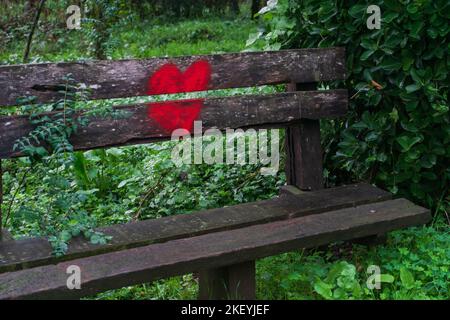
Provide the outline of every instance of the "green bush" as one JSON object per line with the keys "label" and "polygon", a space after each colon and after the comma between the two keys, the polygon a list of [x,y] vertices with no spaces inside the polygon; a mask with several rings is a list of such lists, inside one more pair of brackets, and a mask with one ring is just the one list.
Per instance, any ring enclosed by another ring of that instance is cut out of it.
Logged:
{"label": "green bush", "polygon": [[[328,47],[346,47],[348,76],[345,85],[349,90],[350,103],[348,116],[343,120],[323,122],[326,174],[329,184],[347,182],[349,179],[370,181],[395,193],[404,196],[429,207],[445,210],[444,205],[449,203],[448,190],[450,175],[450,129],[448,96],[450,61],[449,53],[450,7],[448,0],[425,1],[417,0],[355,1],[279,0],[276,6],[272,0],[262,16],[266,30],[251,35],[247,43],[260,49],[275,50],[283,48]],[[381,8],[381,30],[368,30],[366,23],[370,14],[366,13],[367,7],[373,3]],[[343,85],[336,83],[331,86]]]}

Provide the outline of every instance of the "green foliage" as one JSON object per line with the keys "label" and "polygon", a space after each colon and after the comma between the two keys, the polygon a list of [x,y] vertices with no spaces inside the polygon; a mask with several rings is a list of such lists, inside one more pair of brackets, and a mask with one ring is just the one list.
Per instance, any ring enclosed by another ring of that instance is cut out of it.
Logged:
{"label": "green foliage", "polygon": [[198,289],[198,285],[192,274],[156,281],[150,284],[145,284],[123,288],[118,290],[113,290],[101,293],[88,299],[103,300],[154,300],[158,299],[165,300],[195,300],[197,297]]}
{"label": "green foliage", "polygon": [[124,21],[131,22],[129,19],[131,13],[127,1],[119,0],[89,0],[84,3],[83,11],[87,13],[87,17],[82,19],[83,26],[81,29],[87,37],[90,44],[90,51],[94,56],[95,58],[103,60],[107,58],[107,53],[110,44],[109,40],[111,31],[114,25],[121,19]]}
{"label": "green foliage", "polygon": [[[60,85],[62,89],[61,93],[64,94],[64,98],[50,105],[34,104],[22,106],[22,111],[29,115],[30,123],[35,126],[35,129],[25,136],[17,140],[13,148],[14,151],[19,151],[29,157],[38,160],[49,155],[48,150],[42,145],[47,144],[53,153],[58,154],[62,154],[66,152],[71,152],[73,149],[68,139],[72,134],[76,132],[80,124],[83,122],[81,118],[76,116],[74,106],[77,99],[84,98],[85,95],[83,91],[78,92],[76,86],[72,84],[73,80],[70,74],[63,78],[64,84]],[[34,97],[26,97],[19,100],[19,104],[28,103],[34,103]],[[55,112],[53,116],[48,115],[49,112]]]}
{"label": "green foliage", "polygon": [[[351,246],[340,244],[331,245],[326,251],[321,252],[312,250],[299,253],[290,253],[264,259],[258,263],[258,294],[260,298],[271,299],[392,299],[400,300],[411,299],[449,299],[450,285],[450,251],[448,247],[450,240],[450,233],[448,228],[440,221],[435,227],[412,228],[391,233],[386,244],[370,248],[363,246],[355,245]],[[371,265],[379,266],[381,273],[381,289],[369,289],[366,282],[372,274],[366,270]]]}
{"label": "green foliage", "polygon": [[[96,231],[93,229],[97,222],[85,212],[73,213],[66,215],[57,215],[57,221],[51,221],[50,225],[46,220],[42,224],[45,229],[45,233],[49,235],[48,239],[53,249],[53,253],[57,256],[63,256],[67,251],[70,240],[74,237],[83,236],[94,244],[106,244],[112,237]],[[66,204],[66,208],[73,208],[74,202]],[[56,200],[66,202],[68,198],[64,199],[60,198]],[[52,205],[52,209],[56,208]]]}
{"label": "green foliage", "polygon": [[[245,39],[255,26],[255,22],[248,19],[225,19],[221,17],[210,16],[197,20],[163,21],[156,23],[153,19],[141,20],[133,14],[124,17],[122,12],[120,19],[107,27],[107,37],[101,40],[103,53],[109,59],[143,58],[167,56],[176,56],[198,54],[204,54],[241,51],[245,46]],[[69,61],[89,59],[96,56],[95,49],[95,39],[98,33],[94,27],[94,21],[86,15],[82,15],[81,30],[71,30],[63,29],[56,24],[52,25],[50,33],[36,31],[34,42],[39,43],[33,46],[32,62],[63,61]],[[8,41],[0,52],[0,63],[14,64],[22,62],[21,51],[25,41],[19,37],[12,41]]]}
{"label": "green foliage", "polygon": [[[48,201],[44,206],[22,205],[18,211],[16,218],[35,221],[39,227],[36,233],[47,235],[56,255],[62,255],[67,251],[68,243],[72,237],[83,235],[94,244],[103,244],[110,238],[93,230],[96,225],[96,219],[88,215],[81,204],[87,200],[87,195],[105,190],[106,181],[103,176],[92,176],[92,171],[87,172],[83,154],[79,152],[73,153],[73,147],[69,140],[70,136],[75,133],[79,127],[87,125],[93,117],[108,117],[128,116],[122,111],[117,111],[108,106],[95,108],[81,112],[77,108],[77,103],[86,102],[87,94],[81,85],[75,83],[70,74],[63,78],[65,82],[62,86],[64,98],[50,105],[34,104],[22,106],[22,112],[29,113],[30,123],[36,127],[28,135],[18,139],[14,146],[14,150],[22,153],[30,159],[29,167],[33,168],[38,162],[50,167],[55,166],[53,170],[48,171],[43,178],[43,184],[47,185]],[[74,170],[77,181],[83,188],[71,193],[71,183],[61,172],[70,168]],[[34,97],[21,98],[19,103],[34,103]],[[91,189],[85,188],[91,184],[94,178],[97,189]],[[106,150],[95,151],[106,159]]]}
{"label": "green foliage", "polygon": [[[180,21],[168,24],[152,25],[145,21],[136,23],[134,29],[127,25],[120,25],[112,30],[115,41],[111,46],[113,50],[109,54],[113,59],[117,59],[131,57],[142,58],[164,56],[176,56],[198,54],[205,54],[227,52],[239,51],[244,48],[246,36],[256,25],[250,20],[230,20],[214,18],[209,18],[205,19]],[[236,24],[239,24],[239,28],[236,28]]]}
{"label": "green foliage", "polygon": [[132,1],[132,6],[142,17],[149,16],[157,18],[162,17],[175,19],[191,17],[190,18],[202,16],[208,13],[219,14],[223,14],[227,12],[227,8],[235,14],[239,13],[239,4],[240,0],[158,0],[144,1],[138,0],[136,1]]}
{"label": "green foliage", "polygon": [[[279,0],[278,5],[261,16],[267,29],[250,36],[248,44],[260,48],[266,49],[346,46],[348,75],[345,85],[350,91],[350,113],[344,120],[324,122],[323,127],[328,184],[347,182],[351,180],[364,180],[372,182],[391,191],[443,212],[440,200],[447,196],[450,177],[450,152],[449,81],[450,59],[448,52],[450,32],[449,20],[450,4],[447,0],[429,1],[353,1]],[[366,26],[367,15],[366,10],[369,4],[380,5],[382,20],[380,30],[369,30]]]}
{"label": "green foliage", "polygon": [[[65,97],[50,105],[40,104],[28,104],[21,107],[21,113],[29,114],[30,123],[35,127],[28,135],[21,138],[16,141],[13,147],[13,151],[19,151],[23,154],[33,159],[38,161],[51,154],[58,155],[73,152],[73,147],[70,142],[69,139],[72,134],[76,133],[79,127],[86,126],[92,118],[99,117],[115,119],[125,117],[130,114],[125,111],[113,109],[110,105],[100,105],[90,109],[81,111],[77,108],[77,104],[87,103],[88,91],[84,89],[85,85],[76,83],[70,74],[61,79],[65,82],[59,86],[63,89],[59,92]],[[19,99],[18,104],[35,103],[35,97],[25,97]]]}
{"label": "green foliage", "polygon": [[[246,45],[267,50],[277,50],[282,48],[326,47],[339,46],[346,47],[348,76],[345,85],[350,91],[350,114],[342,121],[323,121],[322,126],[325,150],[325,177],[329,185],[362,180],[370,181],[393,192],[435,209],[448,217],[450,198],[448,194],[450,153],[449,108],[448,96],[450,59],[448,55],[449,25],[449,1],[352,1],[348,1],[279,0],[276,6],[267,7],[261,18],[266,29],[250,35]],[[449,239],[448,227],[442,221],[431,227],[394,232],[387,245],[368,250],[362,247],[355,247],[349,257],[341,257],[328,250],[326,255],[310,253],[304,256],[288,255],[278,258],[268,258],[261,264],[263,271],[275,266],[275,270],[260,273],[265,298],[314,299],[448,299]],[[384,276],[381,290],[368,290],[365,285],[367,277],[364,271],[370,264],[379,265]],[[366,28],[367,8],[371,4],[380,5],[382,17],[381,30],[370,30]],[[330,87],[343,85],[337,82]],[[275,285],[281,281],[281,288]]]}
{"label": "green foliage", "polygon": [[27,202],[22,202],[12,218],[11,227],[28,235],[41,236],[47,236],[53,248],[55,256],[63,255],[67,250],[70,239],[77,236],[83,236],[95,244],[104,243],[111,238],[93,230],[97,225],[97,219],[89,214],[85,209],[85,205],[92,196],[93,191],[84,191],[80,190],[74,191],[70,181],[61,174],[60,162],[55,160],[55,158],[49,158],[46,162],[46,166],[52,168],[41,181],[41,186],[39,192],[40,203],[34,203],[36,196],[30,196]]}

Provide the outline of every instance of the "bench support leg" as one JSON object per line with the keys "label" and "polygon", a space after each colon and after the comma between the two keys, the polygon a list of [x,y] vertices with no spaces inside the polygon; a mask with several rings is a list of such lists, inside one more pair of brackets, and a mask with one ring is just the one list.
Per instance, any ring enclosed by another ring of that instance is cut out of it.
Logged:
{"label": "bench support leg", "polygon": [[[301,190],[310,191],[318,190],[323,188],[322,153],[320,135],[320,124],[319,120],[302,119],[299,124],[290,126],[286,130],[286,151],[287,153],[285,171],[288,185],[293,185]],[[310,83],[302,84],[292,83],[287,86],[287,91],[295,91],[316,90],[317,83]]]}
{"label": "bench support leg", "polygon": [[207,299],[217,300],[234,299],[241,300],[239,299],[251,300],[255,299],[256,289],[255,266],[255,261],[251,261],[224,267],[199,271],[199,300],[209,300]]}

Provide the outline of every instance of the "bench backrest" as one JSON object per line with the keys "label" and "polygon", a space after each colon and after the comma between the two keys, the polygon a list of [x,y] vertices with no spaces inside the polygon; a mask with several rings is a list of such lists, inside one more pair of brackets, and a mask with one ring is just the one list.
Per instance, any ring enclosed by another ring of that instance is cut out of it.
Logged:
{"label": "bench backrest", "polygon": [[[288,146],[288,179],[299,187],[302,178],[294,169],[298,163],[305,161],[305,154],[298,136],[309,137],[308,144],[316,170],[311,176],[317,176],[317,159],[320,148],[320,133],[317,140],[317,120],[321,118],[343,116],[347,107],[347,90],[303,91],[298,90],[315,90],[314,83],[345,79],[345,53],[343,48],[327,48],[322,49],[306,49],[271,52],[255,52],[171,58],[160,58],[140,60],[92,61],[69,63],[49,63],[22,65],[0,66],[0,107],[15,106],[19,97],[28,96],[37,96],[37,103],[50,103],[64,98],[64,86],[61,79],[69,74],[79,83],[91,91],[89,98],[93,100],[131,97],[269,85],[285,83],[290,84],[290,92],[266,95],[242,96],[181,100],[171,103],[147,103],[117,107],[128,111],[131,116],[117,119],[96,118],[70,138],[75,150],[86,150],[95,148],[152,142],[170,138],[171,132],[177,125],[191,131],[193,120],[202,120],[203,130],[214,127],[219,129],[267,126],[274,127],[289,127],[287,140]],[[13,149],[14,143],[20,138],[27,135],[33,128],[27,116],[8,116],[0,118],[0,159],[21,156],[20,152]],[[312,190],[311,183],[307,182],[304,188]]]}
{"label": "bench backrest", "polygon": [[[17,106],[16,100],[23,96],[37,96],[37,103],[50,103],[65,98],[65,87],[61,83],[62,78],[70,74],[75,81],[91,89],[90,99],[97,100],[245,87],[288,83],[287,92],[274,94],[243,95],[230,97],[211,98],[198,98],[160,103],[154,102],[116,107],[129,111],[130,116],[122,118],[95,118],[70,137],[74,150],[80,150],[134,144],[171,138],[171,129],[180,126],[190,130],[193,120],[202,120],[203,130],[215,127],[222,130],[228,128],[273,127],[286,129],[286,171],[288,183],[305,190],[322,188],[322,158],[319,119],[345,115],[347,108],[347,90],[324,90],[316,91],[318,82],[341,80],[345,78],[344,50],[340,48],[329,48],[215,55],[160,59],[58,63],[0,66],[0,109]],[[114,238],[106,245],[92,245],[81,239],[73,240],[67,256],[54,257],[48,241],[42,238],[3,242],[0,254],[0,273],[13,270],[54,263],[63,260],[120,250],[204,233],[206,229],[198,229],[199,216],[209,219],[210,213],[204,212],[194,216],[186,215],[170,218],[170,223],[150,220],[137,223],[110,227],[106,233]],[[21,152],[13,148],[17,140],[29,134],[35,128],[28,116],[9,115],[0,117],[0,159],[21,156]],[[230,209],[230,215],[242,217],[233,222],[218,208],[209,226],[209,232],[245,225],[266,219],[262,209],[256,210],[254,203],[240,208]],[[289,202],[283,206],[285,200],[275,199],[273,203],[269,201],[259,205],[272,215],[277,205],[280,215],[286,215],[290,209],[300,207]],[[170,225],[174,228],[160,227]]]}

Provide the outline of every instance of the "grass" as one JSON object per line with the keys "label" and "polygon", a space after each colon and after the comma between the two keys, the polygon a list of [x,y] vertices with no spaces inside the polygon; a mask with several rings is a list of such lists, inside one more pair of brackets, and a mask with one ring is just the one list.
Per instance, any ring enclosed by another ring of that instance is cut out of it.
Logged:
{"label": "grass", "polygon": [[[370,248],[361,246],[344,244],[332,244],[326,251],[302,250],[260,260],[257,264],[257,297],[263,299],[449,299],[450,238],[449,229],[443,220],[437,219],[433,226],[403,230],[391,233],[386,244]],[[166,23],[147,21],[120,24],[113,28],[107,48],[107,54],[111,59],[159,57],[228,52],[237,52],[243,50],[249,33],[254,32],[257,24],[247,19],[231,19],[225,20],[219,17]],[[235,169],[227,167],[191,167],[188,171],[193,180],[184,185],[176,184],[176,173],[167,176],[166,186],[159,197],[155,197],[147,206],[148,218],[169,215],[183,210],[189,211],[272,197],[284,178],[280,176],[268,181],[257,177],[252,180],[242,180],[243,176],[252,176],[251,168]],[[106,156],[108,163],[100,162],[98,153],[92,152],[86,153],[87,160],[92,168],[101,167],[102,174],[110,179],[106,195],[99,199],[93,196],[87,201],[94,214],[103,224],[126,222],[139,201],[141,192],[158,178],[157,171],[165,168],[164,155],[164,145],[156,144],[152,147],[130,147],[110,150]],[[86,35],[83,31],[69,31],[58,29],[49,32],[37,32],[32,51],[32,62],[90,59]],[[198,285],[192,274],[105,292],[89,299],[192,299],[196,297]],[[45,204],[44,188],[46,168],[42,166],[37,168],[27,182],[26,187],[18,194],[16,202],[37,200]],[[0,63],[20,63],[25,40],[19,37],[14,41],[9,41],[0,54]],[[6,193],[13,193],[18,179],[29,165],[24,159],[6,164],[11,168],[5,175]],[[366,283],[369,276],[366,272],[369,265],[376,265],[380,267],[383,282],[380,290],[367,290]],[[25,212],[16,216],[15,234],[28,234],[36,225],[24,223],[27,218]],[[242,189],[237,194],[234,189],[235,185],[243,185]],[[117,188],[122,181],[128,181],[121,188]],[[175,193],[181,197],[167,196]]]}
{"label": "grass", "polygon": [[[238,52],[244,49],[247,36],[256,26],[252,20],[242,18],[225,20],[211,17],[197,20],[185,20],[175,23],[169,23],[162,25],[156,25],[149,21],[141,21],[117,25],[112,29],[110,39],[107,45],[107,53],[109,59],[143,58],[221,53],[228,52]],[[32,46],[32,62],[70,61],[82,59],[93,59],[85,54],[89,52],[88,39],[86,35],[87,30],[64,30],[56,29],[49,32],[37,32]],[[25,36],[21,35],[13,41],[8,42],[0,53],[0,64],[15,64],[23,62],[21,54],[25,45]]]}
{"label": "grass", "polygon": [[[172,24],[157,26],[152,26],[150,22],[143,22],[138,28],[139,31],[133,30],[128,30],[112,36],[116,39],[113,50],[110,56],[114,59],[133,57],[139,58],[169,56],[174,56],[206,54],[230,52],[238,52],[244,49],[245,41],[249,33],[255,27],[254,23],[247,19],[239,20],[223,20],[210,18],[198,21],[190,21],[188,20]],[[238,23],[239,28],[235,28]]]}
{"label": "grass", "polygon": [[97,300],[156,300],[154,299],[163,300],[189,300],[196,299],[198,289],[198,285],[192,275],[188,274],[183,276],[166,279],[152,282],[151,284],[145,284],[127,287],[115,290],[106,291],[88,299]]}

